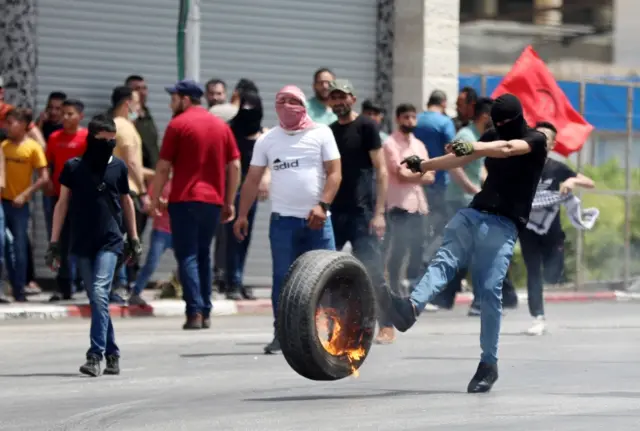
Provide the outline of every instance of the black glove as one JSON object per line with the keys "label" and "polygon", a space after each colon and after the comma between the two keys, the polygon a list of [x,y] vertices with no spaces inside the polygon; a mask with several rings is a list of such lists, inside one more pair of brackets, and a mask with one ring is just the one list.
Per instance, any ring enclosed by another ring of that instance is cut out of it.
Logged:
{"label": "black glove", "polygon": [[474,152],[474,148],[472,143],[464,140],[456,139],[451,144],[452,150],[458,158],[459,157],[470,155]]}
{"label": "black glove", "polygon": [[58,242],[51,242],[49,245],[47,250],[45,254],[45,263],[52,271],[56,272],[60,266],[61,256],[59,244]]}
{"label": "black glove", "polygon": [[132,266],[136,265],[139,261],[142,254],[142,247],[140,241],[137,239],[128,239],[125,248],[125,261],[127,265]]}
{"label": "black glove", "polygon": [[412,155],[404,159],[401,163],[402,164],[406,165],[408,169],[415,173],[422,173],[421,164],[424,160],[420,158],[420,157],[416,155]]}

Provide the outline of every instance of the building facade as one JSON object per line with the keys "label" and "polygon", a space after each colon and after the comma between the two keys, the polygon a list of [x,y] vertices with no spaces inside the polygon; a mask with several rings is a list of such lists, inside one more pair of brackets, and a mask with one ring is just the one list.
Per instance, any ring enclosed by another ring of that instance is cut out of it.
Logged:
{"label": "building facade", "polygon": [[[383,104],[390,114],[398,101],[411,102],[422,108],[433,88],[444,89],[453,99],[458,88],[458,0],[351,0],[347,2],[340,0],[281,0],[274,2],[259,0],[213,0],[201,3],[200,75],[203,81],[215,77],[223,79],[232,87],[242,77],[254,80],[260,89],[266,110],[265,127],[276,124],[273,106],[276,92],[286,84],[296,84],[311,97],[312,73],[320,67],[327,67],[353,82],[359,99],[374,98]],[[66,0],[1,0],[0,35],[4,41],[0,55],[0,72],[7,88],[7,102],[41,111],[50,91],[62,91],[85,102],[87,118],[108,108],[110,91],[132,73],[144,76],[149,87],[148,106],[162,132],[170,118],[169,99],[163,89],[177,79],[176,33],[179,3],[174,0],[127,0],[70,2]],[[248,284],[270,284],[271,264],[267,234],[269,202],[260,205],[246,273]],[[39,199],[33,199],[33,237],[38,277],[52,276],[42,263],[47,241]],[[173,256],[165,255],[158,276],[165,276],[174,266]]]}

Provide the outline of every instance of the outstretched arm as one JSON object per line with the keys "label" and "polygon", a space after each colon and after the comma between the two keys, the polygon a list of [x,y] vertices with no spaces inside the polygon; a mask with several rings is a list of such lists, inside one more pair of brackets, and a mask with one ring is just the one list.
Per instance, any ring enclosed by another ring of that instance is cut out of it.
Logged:
{"label": "outstretched arm", "polygon": [[452,153],[446,155],[423,161],[422,161],[420,166],[421,172],[445,170],[449,170],[467,165],[469,163],[483,156],[474,152],[470,155],[459,157]]}
{"label": "outstretched arm", "polygon": [[479,142],[473,143],[473,154],[479,154],[480,156],[496,158],[505,158],[523,155],[531,152],[532,148],[530,144],[524,140],[518,139],[507,141]]}

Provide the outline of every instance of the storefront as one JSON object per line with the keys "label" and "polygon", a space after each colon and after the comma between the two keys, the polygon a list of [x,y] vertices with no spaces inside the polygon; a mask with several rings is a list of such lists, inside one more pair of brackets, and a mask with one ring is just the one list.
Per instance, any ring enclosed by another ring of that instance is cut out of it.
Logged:
{"label": "storefront", "polygon": [[[338,76],[350,79],[356,88],[359,101],[373,97],[391,114],[394,104],[411,102],[421,109],[433,89],[438,88],[453,96],[458,87],[458,28],[459,2],[450,0],[351,0],[347,2],[340,0],[212,0],[200,3],[200,81],[215,77],[223,79],[232,87],[242,76],[254,80],[260,89],[266,109],[265,127],[275,125],[274,95],[284,84],[296,84],[311,96],[312,75],[319,67],[330,67]],[[69,96],[83,100],[87,106],[85,122],[93,115],[107,108],[112,87],[123,84],[129,74],[143,74],[149,86],[149,107],[161,131],[170,119],[169,100],[163,88],[177,79],[176,40],[179,8],[176,0],[99,1],[26,0],[5,3],[0,21],[0,36],[6,42],[0,46],[0,74],[14,89],[6,91],[8,103],[33,107],[37,114],[43,109],[48,93],[56,90],[65,91]],[[269,202],[260,205],[245,280],[251,284],[265,285],[270,283],[271,263],[267,233]],[[51,277],[52,273],[43,266],[47,240],[39,196],[32,206],[34,251],[37,277]],[[173,257],[168,253],[163,260],[158,276],[163,278],[174,268]],[[387,115],[386,128],[392,125],[392,115]]]}
{"label": "storefront", "polygon": [[[369,0],[340,1],[288,0],[271,1],[249,0],[217,1],[201,2],[201,78],[203,82],[214,77],[223,79],[232,87],[242,76],[254,80],[260,89],[266,110],[265,127],[275,125],[274,95],[285,84],[296,84],[311,97],[312,74],[320,67],[329,67],[339,75],[353,81],[360,99],[375,97],[376,60],[377,4]],[[176,80],[176,34],[179,4],[174,0],[102,1],[92,0],[73,2],[62,0],[38,2],[37,33],[38,64],[37,69],[37,109],[43,108],[49,91],[60,90],[87,103],[86,118],[108,107],[111,88],[122,84],[127,75],[139,74],[145,77],[149,86],[149,108],[162,131],[170,118],[169,99],[163,88]],[[268,231],[269,203],[260,205],[246,272],[248,283],[269,284],[271,265]],[[40,265],[45,248],[44,225],[41,212],[36,210],[36,261],[39,277],[52,274]],[[158,277],[171,271],[174,266],[173,256],[168,252],[163,259]]]}

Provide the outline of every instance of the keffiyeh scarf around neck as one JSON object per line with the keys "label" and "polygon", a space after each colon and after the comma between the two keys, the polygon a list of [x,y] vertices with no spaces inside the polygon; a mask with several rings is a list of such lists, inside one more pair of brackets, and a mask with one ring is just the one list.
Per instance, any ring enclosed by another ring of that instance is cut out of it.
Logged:
{"label": "keffiyeh scarf around neck", "polygon": [[583,230],[590,230],[594,225],[599,215],[599,210],[596,208],[590,208],[582,209],[581,202],[579,198],[572,194],[560,194],[559,192],[546,190],[547,185],[540,184],[533,201],[532,208],[527,226],[528,229],[540,235],[544,235],[548,232],[551,225],[560,210],[561,205],[565,207],[569,218],[572,224],[576,229]]}

